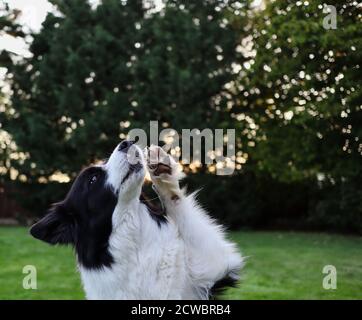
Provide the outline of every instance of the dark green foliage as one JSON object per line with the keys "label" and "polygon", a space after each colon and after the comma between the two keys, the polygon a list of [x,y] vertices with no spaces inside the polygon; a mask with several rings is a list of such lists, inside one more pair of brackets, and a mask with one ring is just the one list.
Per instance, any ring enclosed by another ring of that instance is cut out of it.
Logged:
{"label": "dark green foliage", "polygon": [[[216,12],[217,1],[194,2],[170,1],[162,13],[150,15],[142,5],[142,1],[121,2],[117,0],[106,1],[93,10],[85,0],[56,2],[62,15],[48,14],[42,31],[35,35],[31,48],[33,57],[14,66],[11,82],[13,90],[12,104],[16,106],[16,115],[5,125],[21,149],[31,151],[21,170],[31,182],[42,176],[48,177],[57,170],[74,176],[82,165],[107,156],[120,139],[120,134],[126,134],[130,128],[148,128],[149,120],[157,120],[176,129],[200,127],[214,127],[219,124],[225,112],[225,104],[217,107],[211,100],[222,93],[223,85],[232,79],[231,64],[235,58],[235,51],[240,35],[232,31],[231,25],[220,26],[225,9]],[[218,49],[222,54],[222,60],[218,59]],[[31,163],[37,165],[33,169]]]}
{"label": "dark green foliage", "polygon": [[[243,34],[241,27],[244,22],[242,17],[236,26],[225,21],[225,15],[232,17],[237,1],[230,1],[227,5],[216,1],[168,1],[162,12],[151,13],[144,8],[141,1],[105,1],[94,10],[85,0],[67,1],[52,1],[60,12],[56,14],[49,13],[39,34],[35,34],[30,50],[33,56],[14,64],[10,70],[8,79],[13,91],[11,102],[17,112],[4,119],[4,125],[21,150],[28,153],[24,162],[12,165],[26,177],[28,185],[37,184],[38,180],[47,181],[54,173],[61,172],[74,177],[84,165],[107,157],[118,142],[132,128],[148,128],[150,120],[158,120],[162,125],[179,130],[183,128],[225,127],[227,123],[226,100],[224,85],[235,77],[230,66],[235,61],[243,61],[243,56],[234,52]],[[48,200],[57,201],[49,188]],[[38,187],[48,189],[47,184]]]}
{"label": "dark green foliage", "polygon": [[250,158],[249,165],[255,166],[255,171],[263,172],[282,182],[291,183],[308,182],[313,196],[309,204],[307,225],[312,223],[319,227],[324,226],[342,229],[348,227],[362,231],[362,200],[361,196],[362,170],[362,104],[361,75],[362,47],[361,10],[356,1],[329,1],[328,5],[334,5],[337,12],[337,29],[324,29],[323,20],[327,14],[323,12],[325,1],[274,1],[267,4],[266,9],[255,15],[252,37],[257,56],[250,62],[251,67],[239,81],[244,86],[239,94],[244,96],[242,107],[233,112],[244,112],[252,118],[257,129],[253,139],[257,145],[249,150]]}
{"label": "dark green foliage", "polygon": [[257,17],[253,34],[257,53],[249,73],[247,108],[252,111],[252,116],[259,127],[257,139],[258,146],[253,153],[253,157],[258,160],[259,167],[282,179],[288,180],[303,179],[307,177],[315,177],[318,172],[335,179],[360,176],[361,172],[362,105],[361,76],[362,47],[361,12],[355,1],[331,1],[327,3],[337,7],[337,29],[324,29],[322,20],[327,14],[323,12],[323,1],[276,1],[269,4],[266,9]]}
{"label": "dark green foliage", "polygon": [[[14,75],[12,83],[14,93],[11,102],[16,105],[17,114],[8,125],[8,129],[21,149],[30,150],[30,155],[21,169],[31,181],[41,176],[47,177],[57,170],[74,176],[81,166],[107,155],[118,141],[120,132],[120,121],[129,118],[131,93],[128,88],[132,83],[132,70],[126,66],[133,55],[137,55],[134,42],[137,37],[135,24],[139,22],[143,14],[142,7],[139,1],[133,1],[129,4],[122,5],[119,1],[107,1],[105,5],[93,11],[86,1],[60,1],[58,7],[62,15],[49,14],[40,33],[36,35],[30,49],[34,56],[21,64],[15,65],[12,71]],[[119,92],[115,93],[113,88],[119,88]],[[36,164],[35,168],[31,168],[31,163]]]}
{"label": "dark green foliage", "polygon": [[[11,144],[8,133],[3,130],[3,124],[6,114],[4,109],[5,99],[5,94],[2,87],[4,83],[3,79],[0,79],[0,183],[3,183],[5,179],[9,174],[9,170],[11,166],[10,162]],[[6,3],[0,3],[0,37],[5,36],[20,37],[24,37],[24,34],[22,30],[20,25],[16,21],[16,20],[20,12],[16,10],[10,10]],[[7,50],[0,50],[0,68],[4,68],[11,67],[13,62],[11,58],[15,55]]]}

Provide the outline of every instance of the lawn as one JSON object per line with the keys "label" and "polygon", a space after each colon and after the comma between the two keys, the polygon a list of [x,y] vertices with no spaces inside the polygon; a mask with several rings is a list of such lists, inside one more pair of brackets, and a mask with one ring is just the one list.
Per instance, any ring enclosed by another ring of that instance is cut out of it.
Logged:
{"label": "lawn", "polygon": [[[240,287],[227,291],[224,298],[231,299],[362,299],[362,238],[349,236],[307,233],[271,232],[246,232],[242,231],[231,233],[230,237],[238,243],[244,255],[248,256]],[[31,238],[25,228],[15,227],[0,227],[0,299],[83,299],[84,297],[72,250],[65,247],[52,247]],[[25,265],[33,265],[37,268],[38,290],[24,290],[22,284],[24,275],[22,271]],[[324,290],[322,286],[323,276],[322,270],[325,265],[334,265],[337,270],[337,290]]]}

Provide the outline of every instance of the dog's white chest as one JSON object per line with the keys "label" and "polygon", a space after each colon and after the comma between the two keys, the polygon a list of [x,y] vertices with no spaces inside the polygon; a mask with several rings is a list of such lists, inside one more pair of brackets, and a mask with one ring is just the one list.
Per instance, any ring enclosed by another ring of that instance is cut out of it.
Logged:
{"label": "dog's white chest", "polygon": [[116,248],[111,249],[112,255],[116,259],[111,268],[107,267],[97,270],[90,270],[79,267],[87,299],[182,299],[184,294],[185,286],[187,281],[186,272],[186,262],[183,243],[177,236],[172,228],[168,234],[163,231],[163,238],[155,237],[154,241],[146,243],[143,242],[141,246],[137,246],[134,242],[124,243]]}

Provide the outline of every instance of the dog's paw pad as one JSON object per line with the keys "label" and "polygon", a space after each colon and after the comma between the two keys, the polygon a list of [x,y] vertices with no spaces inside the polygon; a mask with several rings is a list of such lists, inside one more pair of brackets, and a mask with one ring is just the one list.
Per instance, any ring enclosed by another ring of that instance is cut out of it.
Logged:
{"label": "dog's paw pad", "polygon": [[151,166],[150,167],[151,171],[152,170],[153,175],[158,176],[162,175],[160,174],[164,174],[171,175],[172,173],[172,168],[168,165],[160,163],[159,164]]}
{"label": "dog's paw pad", "polygon": [[162,174],[172,175],[172,167],[174,166],[175,162],[170,155],[165,152],[161,147],[156,146],[152,146],[148,148],[148,167],[152,174],[156,176],[160,176]]}

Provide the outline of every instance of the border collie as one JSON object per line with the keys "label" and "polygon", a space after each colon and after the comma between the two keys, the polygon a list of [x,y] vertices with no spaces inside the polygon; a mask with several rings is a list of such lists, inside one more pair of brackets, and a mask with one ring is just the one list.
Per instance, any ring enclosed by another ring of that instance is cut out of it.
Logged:
{"label": "border collie", "polygon": [[[179,181],[183,175],[174,159],[159,147],[151,146],[146,154],[131,141],[124,140],[116,147],[108,161],[103,164],[88,167],[79,174],[65,199],[53,206],[45,217],[31,227],[30,234],[36,238],[52,244],[70,244],[74,246],[80,273],[87,299],[210,299],[226,285],[236,284],[243,261],[234,244],[226,240],[221,226],[217,225],[196,202],[194,194],[188,196],[179,186]],[[148,169],[155,189],[165,209],[165,214],[161,215],[155,212],[141,193],[145,175]],[[138,157],[138,162],[129,160],[132,153]]]}

